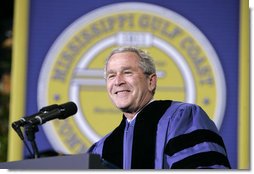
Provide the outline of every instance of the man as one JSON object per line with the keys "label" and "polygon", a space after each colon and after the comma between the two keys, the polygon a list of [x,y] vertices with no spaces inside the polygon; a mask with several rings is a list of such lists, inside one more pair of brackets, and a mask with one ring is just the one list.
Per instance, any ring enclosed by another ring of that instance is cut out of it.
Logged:
{"label": "man", "polygon": [[123,112],[123,117],[119,126],[114,130],[92,146],[88,151],[88,153],[98,154],[108,163],[118,168],[129,169],[156,169],[177,168],[181,169],[206,168],[231,168],[227,156],[226,149],[215,125],[209,118],[205,112],[197,105],[173,101],[169,100],[157,101],[153,99],[156,89],[157,79],[155,66],[151,57],[143,51],[139,49],[131,47],[124,47],[116,49],[112,52],[106,62],[105,69],[105,76],[108,94],[115,106]]}

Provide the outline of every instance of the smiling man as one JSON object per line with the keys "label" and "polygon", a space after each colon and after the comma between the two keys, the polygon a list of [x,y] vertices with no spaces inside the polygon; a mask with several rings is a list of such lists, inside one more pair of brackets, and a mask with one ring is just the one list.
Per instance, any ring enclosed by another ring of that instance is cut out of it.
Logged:
{"label": "smiling man", "polygon": [[165,169],[176,168],[180,169],[209,168],[230,168],[226,150],[224,143],[214,123],[198,105],[168,100],[154,100],[153,97],[156,89],[157,79],[155,66],[152,59],[147,53],[140,49],[131,47],[122,47],[112,51],[106,62],[105,69],[105,76],[108,94],[115,106],[123,112],[123,118],[119,126],[110,133],[94,144],[88,151],[88,153],[99,154],[105,162],[117,168],[130,169]]}
{"label": "smiling man", "polygon": [[143,72],[140,62],[139,58],[135,52],[124,52],[122,53],[113,54],[107,63],[106,72],[107,89],[110,97],[113,102],[116,106],[118,108],[123,111],[125,116],[128,120],[132,120],[136,113],[148,103],[152,100],[155,88],[156,88],[156,82],[157,78],[154,70],[144,70],[148,72]]}

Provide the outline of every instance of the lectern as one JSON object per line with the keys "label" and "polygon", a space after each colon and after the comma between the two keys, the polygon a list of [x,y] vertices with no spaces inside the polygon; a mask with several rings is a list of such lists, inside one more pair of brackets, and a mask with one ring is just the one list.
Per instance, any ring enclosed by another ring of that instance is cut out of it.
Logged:
{"label": "lectern", "polygon": [[15,170],[19,169],[26,170],[34,169],[39,170],[51,169],[58,170],[68,169],[73,170],[96,169],[111,169],[115,168],[114,166],[101,159],[98,155],[92,154],[79,154],[77,155],[68,155],[52,157],[46,157],[34,159],[27,159],[19,161],[6,162],[0,163],[0,169],[11,169]]}

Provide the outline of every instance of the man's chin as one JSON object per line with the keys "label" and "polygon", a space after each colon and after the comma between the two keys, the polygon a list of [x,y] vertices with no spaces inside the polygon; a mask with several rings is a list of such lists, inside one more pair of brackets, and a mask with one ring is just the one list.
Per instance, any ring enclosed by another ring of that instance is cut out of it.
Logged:
{"label": "man's chin", "polygon": [[117,106],[118,109],[123,112],[127,113],[131,112],[130,111],[129,107],[123,106]]}
{"label": "man's chin", "polygon": [[117,108],[123,112],[128,112],[128,108],[123,107],[119,107]]}

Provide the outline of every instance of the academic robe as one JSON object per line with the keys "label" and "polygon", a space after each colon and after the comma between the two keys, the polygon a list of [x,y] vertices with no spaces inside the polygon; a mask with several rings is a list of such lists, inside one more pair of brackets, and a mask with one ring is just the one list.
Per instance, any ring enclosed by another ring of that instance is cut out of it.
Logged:
{"label": "academic robe", "polygon": [[215,124],[198,105],[168,100],[152,101],[139,112],[135,119],[130,122],[123,116],[123,118],[119,126],[89,148],[88,153],[99,154],[104,161],[117,168],[128,169],[184,169],[207,168],[230,168],[226,150],[223,140],[219,134]]}

